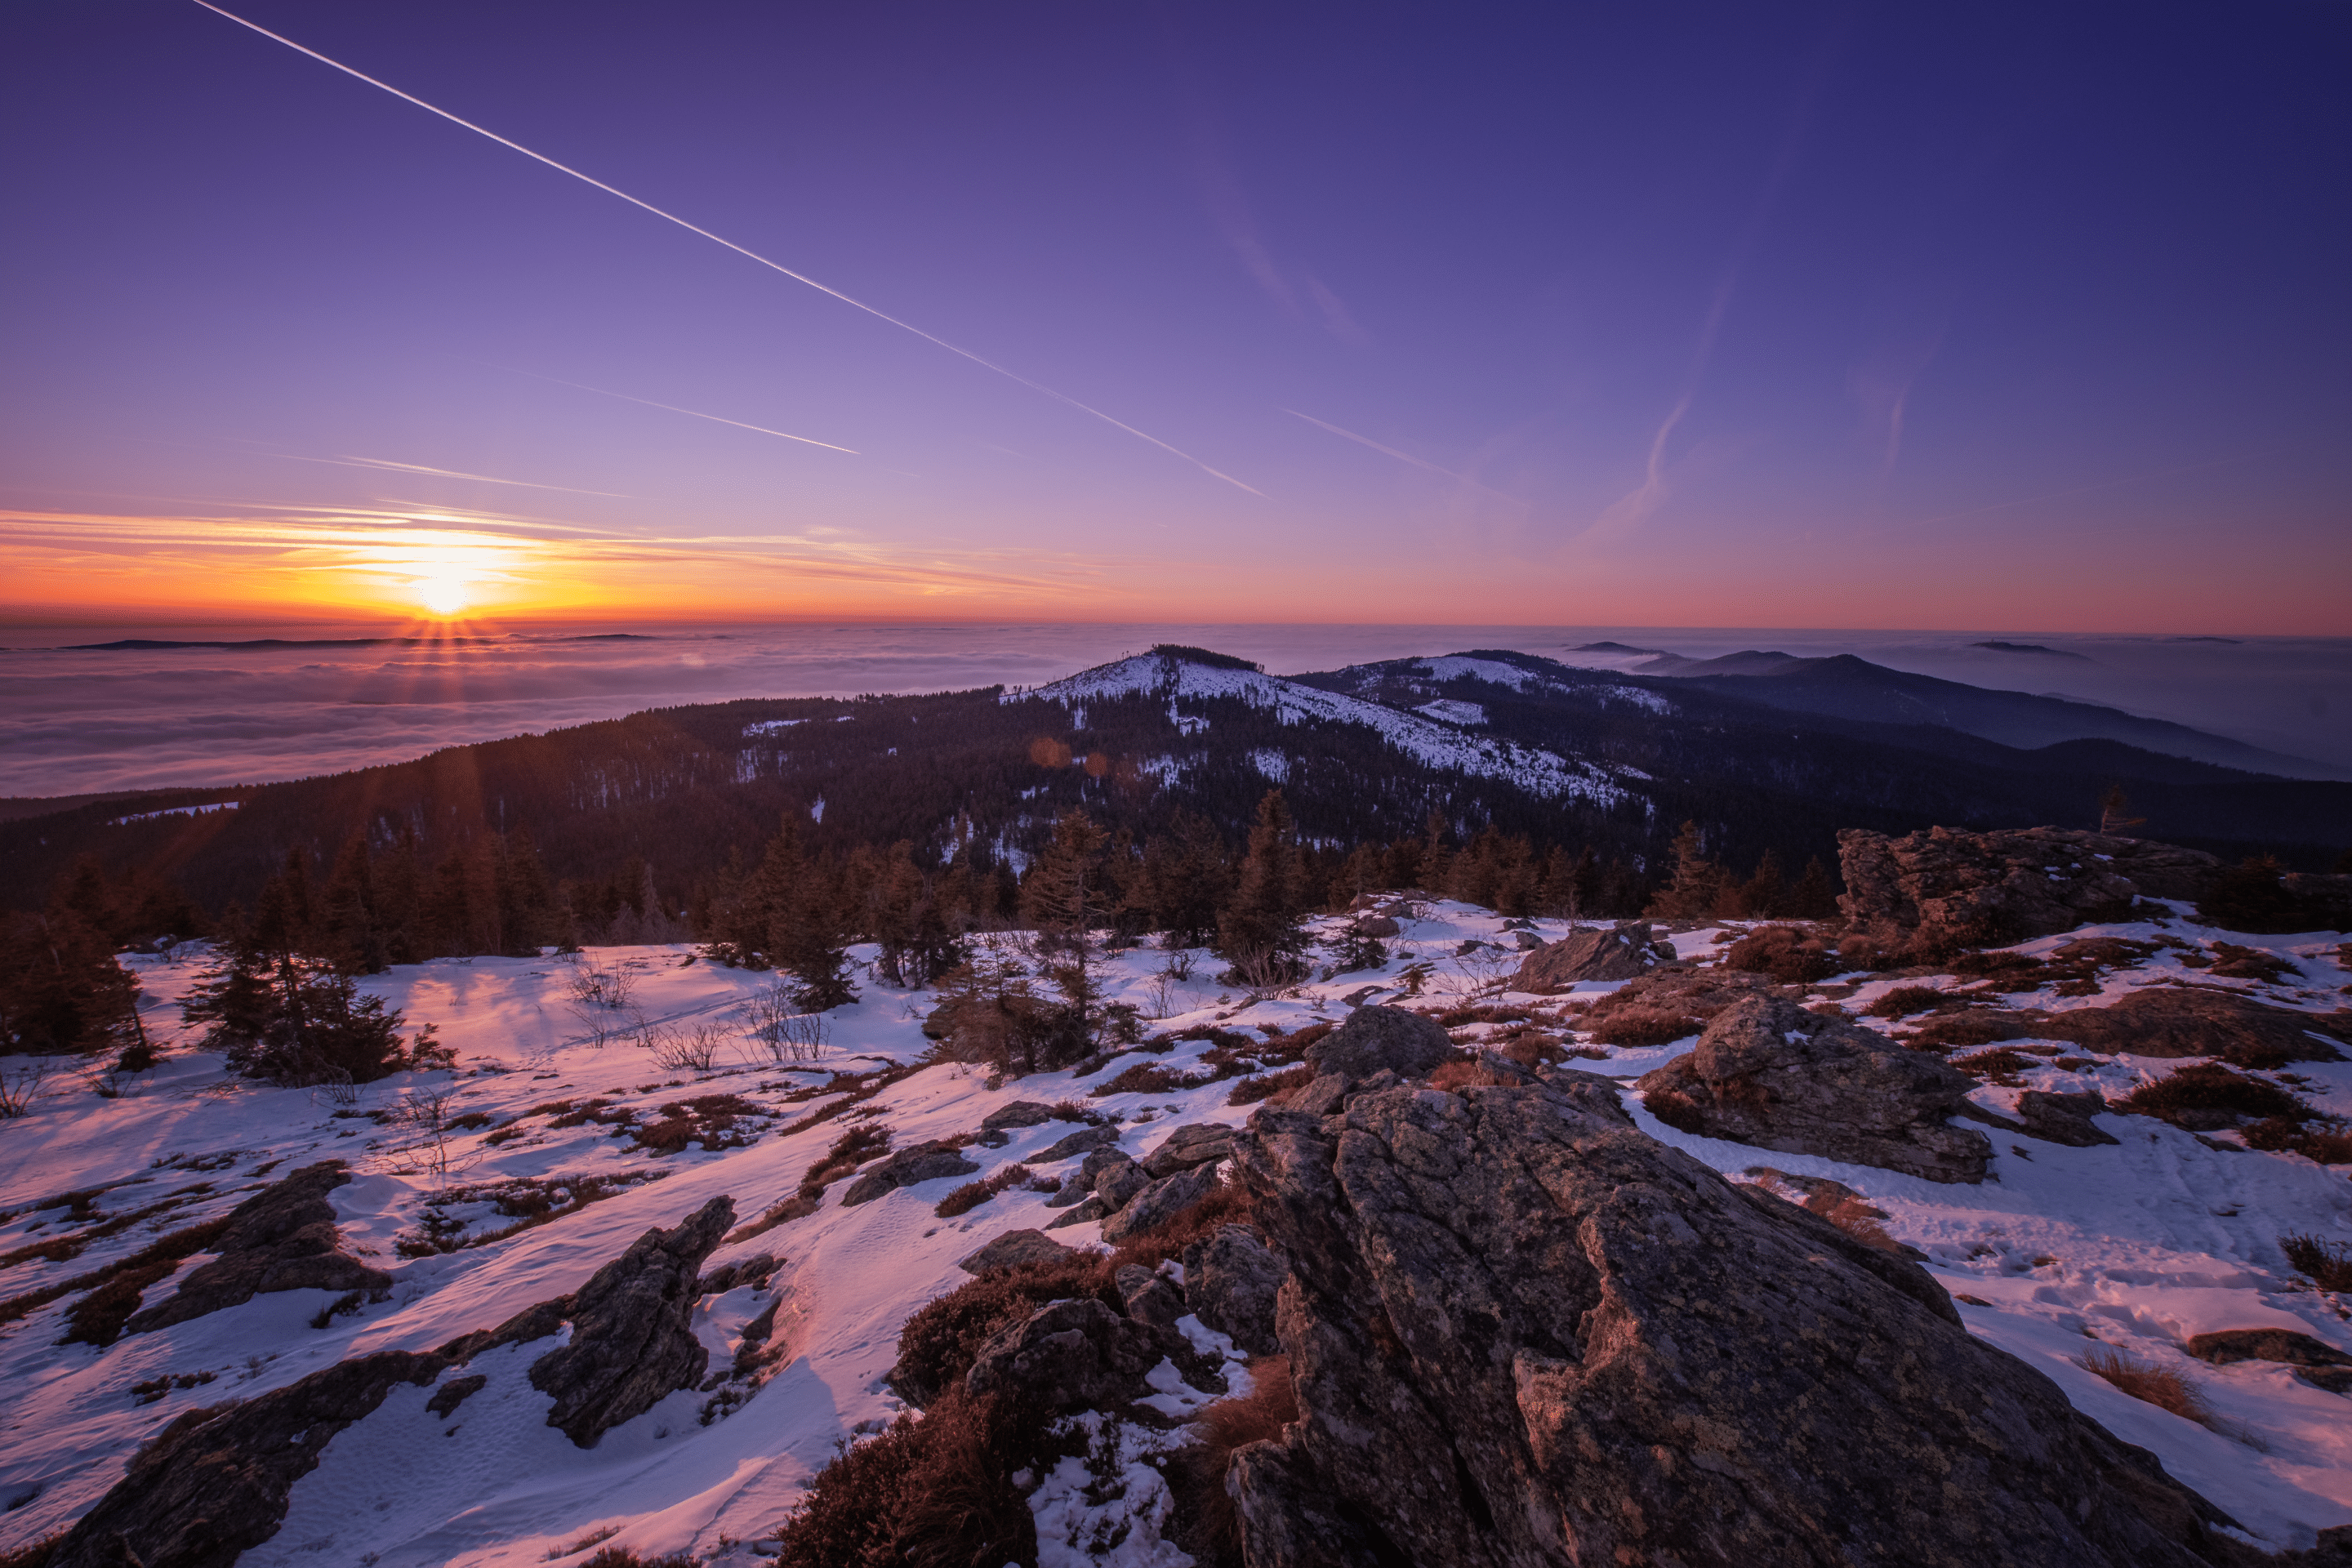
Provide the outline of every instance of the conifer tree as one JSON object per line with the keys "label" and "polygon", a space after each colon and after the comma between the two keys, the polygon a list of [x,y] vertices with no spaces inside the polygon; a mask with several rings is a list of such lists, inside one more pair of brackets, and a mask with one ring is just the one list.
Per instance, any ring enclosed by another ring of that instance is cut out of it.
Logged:
{"label": "conifer tree", "polygon": [[1650,915],[1671,919],[1703,919],[1712,915],[1722,894],[1725,879],[1721,868],[1706,857],[1703,834],[1695,820],[1685,822],[1674,845],[1675,864],[1674,880],[1654,899],[1649,909]]}
{"label": "conifer tree", "polygon": [[1080,809],[1073,809],[1057,819],[1053,839],[1032,866],[1021,889],[1021,913],[1035,928],[1046,973],[1076,1014],[1079,1030],[1091,1039],[1097,1011],[1091,932],[1108,912],[1101,865],[1109,836]]}
{"label": "conifer tree", "polygon": [[1300,921],[1306,910],[1303,868],[1294,825],[1279,788],[1268,791],[1260,801],[1234,894],[1219,924],[1219,949],[1251,984],[1289,979],[1297,973],[1304,940]]}
{"label": "conifer tree", "polygon": [[1835,884],[1822,859],[1817,856],[1810,858],[1790,899],[1789,912],[1796,918],[1811,921],[1834,919],[1840,912]]}

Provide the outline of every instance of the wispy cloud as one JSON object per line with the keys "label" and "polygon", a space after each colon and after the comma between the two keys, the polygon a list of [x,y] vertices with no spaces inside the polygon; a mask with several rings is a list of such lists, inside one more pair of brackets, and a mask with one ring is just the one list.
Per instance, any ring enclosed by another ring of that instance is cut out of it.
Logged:
{"label": "wispy cloud", "polygon": [[1259,496],[1262,492],[1173,446],[1109,415],[772,260],[669,212],[293,40],[204,0],[193,0],[201,7],[423,110],[721,246],[747,258],[1028,388],[1108,424],[1184,460],[1217,479]]}

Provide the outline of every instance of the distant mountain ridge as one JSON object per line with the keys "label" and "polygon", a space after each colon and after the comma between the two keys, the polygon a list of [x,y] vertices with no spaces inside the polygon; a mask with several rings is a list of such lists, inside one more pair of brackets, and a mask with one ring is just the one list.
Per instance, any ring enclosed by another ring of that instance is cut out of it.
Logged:
{"label": "distant mountain ridge", "polygon": [[[1034,688],[886,697],[743,700],[647,710],[628,718],[445,750],[407,763],[250,788],[82,802],[0,823],[0,900],[26,907],[81,853],[173,874],[208,905],[249,897],[296,846],[327,862],[356,833],[383,845],[412,832],[431,858],[492,831],[528,831],[554,877],[610,877],[634,857],[685,886],[758,850],[789,813],[821,848],[907,843],[926,865],[969,853],[1018,867],[1072,807],[1140,837],[1167,832],[1179,813],[1199,814],[1237,841],[1265,789],[1281,786],[1304,838],[1327,849],[1418,837],[1433,813],[1458,843],[1487,828],[1643,868],[1662,866],[1685,819],[1705,826],[1712,856],[1745,868],[1769,849],[1790,869],[1834,854],[1837,830],[2090,825],[2109,785],[2125,784],[2148,835],[2232,855],[2274,851],[2311,869],[2332,862],[2352,827],[2352,784],[2269,776],[2219,760],[2256,749],[2097,708],[1900,675],[1855,659],[1801,660],[1757,653],[1777,674],[1677,677],[1595,671],[1512,650],[1472,649],[1284,679],[1212,650],[1164,647]],[[174,814],[168,809],[231,796],[239,810]],[[2031,744],[1988,738],[1969,727],[2004,727]],[[2153,734],[2161,750],[2096,731]]]}

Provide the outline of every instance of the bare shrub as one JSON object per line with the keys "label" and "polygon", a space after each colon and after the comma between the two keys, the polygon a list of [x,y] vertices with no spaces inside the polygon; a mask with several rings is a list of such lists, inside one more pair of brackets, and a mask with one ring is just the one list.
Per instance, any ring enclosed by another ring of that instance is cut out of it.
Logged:
{"label": "bare shrub", "polygon": [[584,1552],[611,1539],[621,1531],[616,1524],[591,1531],[566,1545],[551,1546],[543,1556],[542,1561],[552,1562]]}
{"label": "bare shrub", "polygon": [[412,1089],[390,1110],[394,1124],[403,1130],[408,1141],[394,1151],[394,1168],[404,1173],[431,1175],[438,1190],[446,1188],[452,1173],[462,1171],[480,1158],[481,1151],[465,1151],[454,1142],[467,1128],[480,1124],[477,1119],[463,1116],[454,1109],[459,1097],[454,1088]]}
{"label": "bare shrub", "polygon": [[651,1055],[656,1066],[666,1071],[706,1073],[711,1070],[729,1037],[729,1030],[716,1021],[705,1019],[674,1026],[639,1022],[635,1029],[635,1044]]}
{"label": "bare shrub", "polygon": [[634,1000],[638,977],[618,962],[599,962],[582,952],[571,963],[572,973],[566,984],[567,993],[576,1006],[614,1012],[625,1011]]}
{"label": "bare shrub", "polygon": [[21,1118],[26,1115],[42,1092],[51,1070],[43,1061],[37,1060],[26,1065],[0,1069],[0,1120]]}
{"label": "bare shrub", "polygon": [[829,1028],[824,1014],[803,1011],[799,1005],[791,986],[782,982],[754,995],[747,1005],[751,1037],[780,1066],[810,1065],[822,1059],[829,1044]]}

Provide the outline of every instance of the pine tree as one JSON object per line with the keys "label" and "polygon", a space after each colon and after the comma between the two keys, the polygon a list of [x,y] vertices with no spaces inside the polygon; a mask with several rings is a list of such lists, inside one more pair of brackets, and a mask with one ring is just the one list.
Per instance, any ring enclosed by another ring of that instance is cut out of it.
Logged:
{"label": "pine tree", "polygon": [[1213,822],[1199,814],[1180,810],[1173,818],[1170,835],[1147,843],[1139,896],[1149,900],[1153,926],[1165,933],[1169,944],[1178,948],[1206,946],[1216,939],[1220,914],[1231,896],[1234,881],[1226,845]]}
{"label": "pine tree", "polygon": [[1674,845],[1675,866],[1673,882],[1652,900],[1648,912],[1653,916],[1670,919],[1706,919],[1713,913],[1722,895],[1725,879],[1721,868],[1705,856],[1703,835],[1695,820],[1685,822]]}
{"label": "pine tree", "polygon": [[9,917],[0,943],[0,1048],[14,1052],[99,1054],[114,1048],[133,1049],[145,1042],[136,1012],[138,981],[117,962],[106,936],[65,898],[58,898],[42,913]]}
{"label": "pine tree", "polygon": [[1775,850],[1768,848],[1760,858],[1753,875],[1738,888],[1736,897],[1727,898],[1724,902],[1734,907],[1721,908],[1718,912],[1736,918],[1769,918],[1782,915],[1787,911],[1789,894],[1780,861]]}
{"label": "pine tree", "polygon": [[1046,973],[1076,1014],[1078,1028],[1091,1039],[1097,1013],[1091,932],[1108,913],[1101,864],[1109,836],[1081,810],[1073,809],[1057,819],[1053,839],[1032,866],[1021,890],[1021,913],[1035,929]]}
{"label": "pine tree", "polygon": [[1840,912],[1835,884],[1822,859],[1817,856],[1810,858],[1789,900],[1789,912],[1796,918],[1811,921],[1834,919]]}
{"label": "pine tree", "polygon": [[1301,858],[1294,826],[1280,789],[1267,791],[1259,803],[1234,892],[1219,924],[1219,948],[1249,984],[1276,983],[1296,977],[1305,941],[1300,921],[1306,910]]}
{"label": "pine tree", "polygon": [[1414,874],[1419,887],[1438,897],[1445,897],[1451,885],[1453,871],[1453,855],[1446,843],[1449,827],[1442,815],[1433,807],[1427,818],[1422,857]]}
{"label": "pine tree", "polygon": [[794,976],[794,1000],[808,1012],[823,1012],[856,999],[849,976],[842,896],[834,878],[805,851],[800,814],[786,811],[777,837],[771,840],[753,881],[751,902],[764,924],[763,948],[767,962]]}

